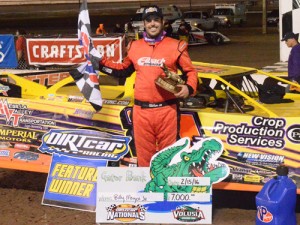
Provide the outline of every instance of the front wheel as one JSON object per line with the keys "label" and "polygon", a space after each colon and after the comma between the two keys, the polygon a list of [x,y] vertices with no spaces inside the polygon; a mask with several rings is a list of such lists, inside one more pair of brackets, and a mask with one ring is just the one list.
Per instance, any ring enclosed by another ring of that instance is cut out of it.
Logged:
{"label": "front wheel", "polygon": [[212,35],[212,44],[215,45],[219,45],[223,44],[224,41],[222,36],[221,36],[217,34],[216,35]]}

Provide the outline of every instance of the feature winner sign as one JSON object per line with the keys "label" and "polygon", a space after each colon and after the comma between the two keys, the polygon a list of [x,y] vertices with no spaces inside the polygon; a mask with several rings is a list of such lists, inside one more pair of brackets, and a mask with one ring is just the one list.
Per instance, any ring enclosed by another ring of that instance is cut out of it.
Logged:
{"label": "feature winner sign", "polygon": [[129,150],[128,146],[131,138],[123,136],[109,134],[92,130],[60,130],[54,129],[43,135],[42,143],[39,149],[41,152],[52,154],[52,159],[44,194],[42,204],[88,211],[95,211],[96,205],[96,201],[97,167],[107,167],[108,161],[119,161],[123,156],[127,154]]}
{"label": "feature winner sign", "polygon": [[[83,63],[85,59],[82,45],[80,46],[77,38],[27,38],[26,41],[27,45],[27,49],[28,63],[31,65],[67,65],[78,64]],[[100,53],[102,56],[104,55],[109,58],[112,57],[113,60],[117,62],[121,62],[122,58],[122,51],[124,47],[124,42],[122,37],[110,37],[108,38],[93,38],[93,42],[95,47]]]}
{"label": "feature winner sign", "polygon": [[126,168],[106,167],[98,167],[97,189],[96,212],[96,223],[144,223],[191,224],[212,224],[212,184],[220,182],[228,176],[229,172],[229,167],[225,163],[215,160],[223,153],[223,147],[222,143],[219,139],[211,138],[207,138],[200,141],[195,144],[190,149],[190,142],[189,138],[182,138],[173,145],[162,150],[152,157],[150,168],[146,167],[130,167]]}

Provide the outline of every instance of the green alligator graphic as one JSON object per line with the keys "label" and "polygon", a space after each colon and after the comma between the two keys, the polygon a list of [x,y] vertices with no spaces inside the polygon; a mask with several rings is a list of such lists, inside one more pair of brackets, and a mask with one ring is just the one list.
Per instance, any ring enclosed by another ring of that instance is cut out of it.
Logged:
{"label": "green alligator graphic", "polygon": [[[187,138],[183,138],[170,147],[157,153],[155,157],[152,158],[150,169],[151,180],[146,185],[144,192],[156,192],[165,193],[165,194],[174,192],[181,193],[209,193],[212,184],[219,182],[227,177],[229,173],[229,168],[226,163],[214,161],[222,154],[223,150],[221,142],[213,138],[204,139],[202,143],[196,143],[192,148],[191,153],[183,150],[190,148],[190,140]],[[168,185],[168,177],[210,177],[210,186],[188,186]],[[181,151],[180,158],[177,163],[171,164],[172,159]],[[181,140],[185,142],[181,145],[177,145]]]}

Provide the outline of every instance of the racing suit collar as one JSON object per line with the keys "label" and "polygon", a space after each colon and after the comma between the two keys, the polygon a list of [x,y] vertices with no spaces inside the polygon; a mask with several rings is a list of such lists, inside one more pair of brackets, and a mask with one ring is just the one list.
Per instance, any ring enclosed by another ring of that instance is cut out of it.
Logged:
{"label": "racing suit collar", "polygon": [[155,38],[150,38],[148,37],[146,32],[143,32],[143,36],[144,40],[150,44],[154,44],[161,41],[164,37],[165,37],[166,33],[164,30],[159,36],[154,39]]}

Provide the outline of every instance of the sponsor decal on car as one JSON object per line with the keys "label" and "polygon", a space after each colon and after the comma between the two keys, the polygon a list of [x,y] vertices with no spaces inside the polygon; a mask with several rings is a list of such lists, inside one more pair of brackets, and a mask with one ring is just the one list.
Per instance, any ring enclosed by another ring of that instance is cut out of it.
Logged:
{"label": "sponsor decal on car", "polygon": [[82,96],[68,96],[68,100],[66,101],[71,102],[83,102],[85,98]]}
{"label": "sponsor decal on car", "polygon": [[121,105],[125,106],[129,105],[130,101],[124,100],[115,100],[107,99],[103,99],[103,104],[110,105]]}
{"label": "sponsor decal on car", "polygon": [[4,127],[3,127],[1,128],[0,129],[0,141],[9,142],[17,142],[28,143],[32,143],[32,141],[37,140],[38,136],[37,132],[33,131],[20,129],[15,129],[17,128],[12,129]]}
{"label": "sponsor decal on car", "polygon": [[39,154],[32,152],[30,152],[26,151],[28,152],[22,151],[24,152],[17,152],[14,154],[14,158],[17,159],[25,161],[35,161],[39,158]]}
{"label": "sponsor decal on car", "polygon": [[234,174],[233,172],[232,177],[232,181],[243,181],[243,175],[241,174]]}
{"label": "sponsor decal on car", "polygon": [[9,157],[10,153],[10,151],[8,150],[0,150],[0,157]]}
{"label": "sponsor decal on car", "polygon": [[247,168],[233,167],[234,168],[230,168],[230,171],[233,173],[237,173],[246,174],[251,173],[252,170]]}
{"label": "sponsor decal on car", "polygon": [[300,124],[296,124],[298,125],[294,125],[288,128],[287,131],[287,137],[290,141],[294,143],[298,143],[299,145],[300,141]]}
{"label": "sponsor decal on car", "polygon": [[258,175],[244,175],[244,182],[259,183],[260,183],[263,177],[262,177]]}
{"label": "sponsor decal on car", "polygon": [[19,125],[20,118],[25,115],[31,115],[33,111],[32,110],[28,110],[26,105],[22,104],[16,104],[10,103],[6,100],[0,100],[0,118],[2,115],[2,117],[4,116],[8,125],[17,126]]}
{"label": "sponsor decal on car", "polygon": [[96,112],[85,110],[79,109],[75,109],[74,115],[78,115],[84,118],[86,118],[91,119],[95,113]]}
{"label": "sponsor decal on car", "polygon": [[240,152],[239,154],[238,152],[237,159],[240,163],[241,162],[253,165],[257,165],[270,166],[275,167],[283,163],[285,157],[281,155],[270,154],[266,154],[252,153]]}
{"label": "sponsor decal on car", "polygon": [[273,148],[281,149],[285,146],[284,135],[285,137],[285,132],[284,128],[286,124],[285,119],[269,118],[257,117],[253,117],[251,125],[245,123],[241,123],[237,125],[235,124],[227,124],[221,121],[216,121],[212,132],[215,134],[227,134],[227,143],[231,145],[235,145],[256,147]]}
{"label": "sponsor decal on car", "polygon": [[30,150],[30,145],[29,144],[19,143],[15,143],[14,146],[14,148],[24,150]]}
{"label": "sponsor decal on car", "polygon": [[57,72],[41,73],[32,75],[20,74],[19,75],[31,81],[32,81],[36,82],[40,84],[48,87],[53,85],[67,77],[70,76],[69,71],[67,72]]}
{"label": "sponsor decal on car", "polygon": [[114,135],[105,134],[97,131],[89,130],[54,130],[56,129],[50,131],[43,135],[41,147],[40,145],[39,149],[40,151],[52,154],[53,153],[57,153],[72,156],[93,158],[100,159],[105,159],[113,161],[119,160],[122,156],[126,155],[129,149],[128,146],[131,139],[130,137]]}

